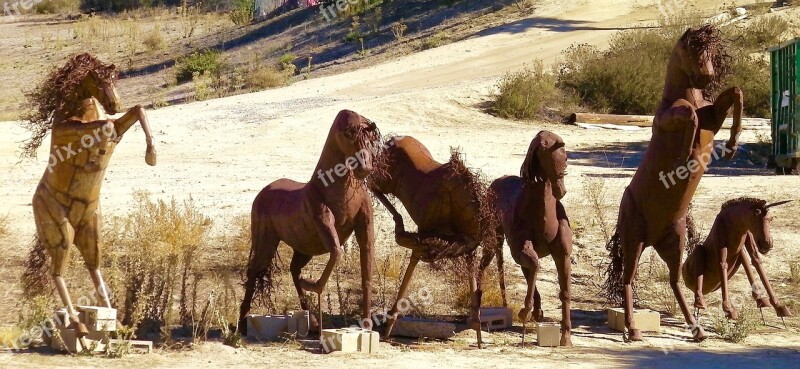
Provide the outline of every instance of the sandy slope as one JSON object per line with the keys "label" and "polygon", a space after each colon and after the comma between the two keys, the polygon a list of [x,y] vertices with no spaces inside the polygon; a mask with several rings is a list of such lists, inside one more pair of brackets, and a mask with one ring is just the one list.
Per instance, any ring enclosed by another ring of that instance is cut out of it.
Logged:
{"label": "sandy slope", "polygon": [[[451,147],[461,147],[470,165],[481,168],[489,179],[517,172],[529,142],[539,129],[551,129],[566,139],[570,156],[569,193],[565,200],[569,211],[579,212],[582,180],[587,176],[606,177],[615,203],[635,167],[636,158],[649,138],[649,131],[623,132],[585,130],[573,127],[510,122],[486,115],[476,106],[486,100],[498,75],[537,58],[552,63],[562,50],[577,42],[602,45],[616,28],[655,20],[659,14],[643,0],[585,0],[566,5],[550,0],[531,19],[479,33],[469,39],[357,71],[300,82],[285,88],[165,108],[150,112],[160,155],[158,167],[152,168],[143,163],[144,141],[140,128],[129,132],[115,154],[103,188],[103,213],[123,215],[131,205],[133,190],[147,190],[162,199],[192,197],[205,212],[215,218],[216,232],[222,232],[228,218],[247,212],[256,193],[268,183],[281,177],[307,181],[333,118],[340,109],[350,108],[377,121],[383,132],[413,135],[423,141],[437,158],[446,159]],[[698,346],[687,341],[688,333],[674,325],[661,334],[649,336],[646,343],[632,345],[588,319],[576,319],[575,349],[518,348],[504,343],[483,351],[464,350],[462,345],[431,345],[409,351],[385,345],[383,353],[367,358],[345,355],[319,356],[294,349],[256,346],[237,350],[212,343],[188,353],[161,353],[112,361],[33,354],[0,354],[0,367],[103,366],[119,367],[142,366],[174,367],[219,366],[266,367],[290,364],[294,367],[442,367],[517,367],[529,365],[546,368],[567,366],[584,368],[625,367],[670,368],[679,366],[740,368],[751,367],[799,367],[797,330],[767,332],[750,338],[744,345],[732,345],[713,340]],[[18,163],[17,144],[26,134],[15,125],[5,123],[0,150],[0,215],[8,214],[14,232],[1,248],[11,255],[3,261],[3,280],[12,280],[28,239],[34,230],[29,200],[46,164],[46,151],[42,148],[38,161]],[[767,171],[721,165],[704,178],[698,193],[698,212],[702,221],[709,224],[722,201],[751,193],[772,200],[795,196],[796,177],[766,177]],[[793,234],[800,204],[792,204],[775,211],[774,235],[777,248],[767,262],[771,274],[786,275],[789,267],[778,261],[796,256],[800,247]],[[546,262],[542,285],[546,299],[555,297],[551,262]],[[390,246],[389,226],[379,223],[379,249]],[[580,245],[577,253],[602,254],[602,244]],[[518,340],[519,335],[496,337],[497,342]],[[599,306],[583,306],[596,317]],[[749,142],[756,140],[752,131],[742,137]],[[13,301],[3,300],[1,307],[13,307]],[[768,360],[760,366],[753,364],[756,358]],[[2,296],[14,287],[5,285]]]}

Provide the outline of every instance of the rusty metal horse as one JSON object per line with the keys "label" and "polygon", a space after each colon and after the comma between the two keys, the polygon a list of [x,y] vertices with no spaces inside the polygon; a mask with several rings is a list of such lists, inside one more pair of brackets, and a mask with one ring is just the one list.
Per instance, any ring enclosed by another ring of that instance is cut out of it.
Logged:
{"label": "rusty metal horse", "polygon": [[[560,344],[564,346],[571,346],[571,325],[570,308],[572,232],[566,212],[560,201],[566,193],[564,178],[566,174],[567,158],[564,141],[557,135],[548,131],[542,131],[537,134],[531,143],[520,171],[520,176],[506,176],[496,180],[490,186],[496,214],[500,223],[497,239],[499,245],[498,249],[502,251],[503,235],[507,239],[513,259],[520,265],[527,284],[527,291],[523,307],[518,315],[524,325],[532,317],[539,322],[543,317],[540,294],[536,288],[536,280],[541,258],[552,255],[556,266],[560,290],[559,298],[562,304],[562,332]],[[498,259],[502,259],[502,252],[499,252]]]}
{"label": "rusty metal horse", "polygon": [[[490,208],[485,198],[485,187],[478,176],[465,166],[458,152],[454,151],[450,162],[443,164],[436,162],[426,147],[412,136],[391,137],[386,143],[382,161],[384,170],[378,171],[369,178],[370,187],[376,197],[391,213],[395,222],[395,239],[398,245],[412,250],[411,258],[400,285],[397,300],[389,311],[389,320],[385,333],[388,338],[397,318],[398,302],[406,293],[412,276],[419,261],[430,262],[445,259],[465,258],[471,274],[469,278],[471,295],[470,321],[478,336],[478,346],[482,345],[479,312],[481,297],[479,286],[482,275],[475,275],[475,258],[477,248],[482,244],[494,245],[494,227]],[[403,217],[385,195],[392,195],[399,199],[418,228],[416,233],[406,232]],[[505,288],[501,271],[500,275],[501,293],[505,302]],[[502,271],[502,260],[498,258],[498,266]],[[484,248],[484,255],[491,255]],[[492,259],[483,258],[487,263]]]}
{"label": "rusty metal horse", "polygon": [[725,43],[714,26],[707,25],[697,29],[691,28],[685,32],[675,45],[668,64],[662,103],[657,111],[652,130],[652,138],[644,157],[631,182],[624,192],[620,207],[616,232],[607,245],[612,259],[607,271],[604,293],[611,302],[624,304],[625,311],[625,323],[630,341],[642,340],[641,332],[635,326],[632,315],[634,294],[633,284],[639,259],[645,247],[652,245],[669,268],[671,288],[687,321],[692,328],[694,338],[699,341],[707,338],[691,313],[678,284],[681,274],[681,259],[686,241],[686,216],[688,207],[701,178],[712,158],[720,156],[714,148],[714,136],[720,129],[729,111],[733,106],[733,124],[730,137],[725,146],[719,146],[726,160],[732,158],[736,150],[738,137],[741,131],[741,120],[743,105],[743,93],[738,87],[729,88],[720,94],[716,100],[709,99],[710,89],[718,85],[723,77],[728,74],[728,57],[725,51]]}
{"label": "rusty metal horse", "polygon": [[[779,302],[770,284],[761,262],[760,254],[767,254],[773,246],[770,228],[769,208],[784,204],[791,201],[783,201],[767,205],[766,201],[754,198],[743,197],[725,202],[714,222],[709,234],[704,242],[691,248],[691,252],[684,263],[683,274],[685,286],[695,292],[694,308],[699,309],[706,309],[704,295],[722,288],[722,308],[727,318],[736,320],[739,315],[730,302],[728,282],[742,266],[752,289],[752,295],[759,309],[766,307],[773,307],[780,318],[792,316],[791,311],[784,305]],[[766,291],[766,295],[757,284],[753,272],[754,266]]]}
{"label": "rusty metal horse", "polygon": [[[371,285],[374,261],[374,233],[372,204],[365,182],[366,177],[373,171],[382,139],[376,124],[354,112],[345,110],[338,114],[331,128],[316,168],[309,183],[301,183],[287,179],[277,180],[262,190],[253,203],[251,217],[252,244],[248,263],[244,297],[240,307],[239,330],[246,334],[245,318],[250,310],[253,297],[257,291],[271,294],[278,246],[281,240],[294,250],[290,266],[290,273],[299,297],[302,309],[310,310],[304,298],[304,291],[311,291],[320,296],[343,252],[342,245],[354,232],[360,248],[360,257],[363,297],[363,318],[370,316],[372,292]],[[319,279],[301,278],[301,271],[313,257],[330,253],[329,259]],[[320,322],[312,316],[311,320],[312,330],[318,330]]]}

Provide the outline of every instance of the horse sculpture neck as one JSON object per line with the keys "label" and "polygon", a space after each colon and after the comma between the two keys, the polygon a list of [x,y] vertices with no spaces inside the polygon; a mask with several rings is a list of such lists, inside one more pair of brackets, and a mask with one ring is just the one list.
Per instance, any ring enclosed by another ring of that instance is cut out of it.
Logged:
{"label": "horse sculpture neck", "polygon": [[412,137],[394,137],[389,143],[386,153],[387,154],[386,173],[375,180],[375,185],[380,192],[394,195],[413,213],[414,201],[420,186],[421,181],[424,181],[427,174],[441,167],[442,164],[434,160],[425,146]]}
{"label": "horse sculpture neck", "polygon": [[362,186],[351,170],[347,166],[358,159],[354,157],[348,157],[339,147],[336,141],[334,132],[332,131],[325,144],[320,158],[316,166],[309,184],[318,190],[328,204],[335,203],[339,203],[348,199],[347,194],[358,190]]}
{"label": "horse sculpture neck", "polygon": [[557,234],[559,222],[557,215],[557,207],[558,201],[554,194],[551,181],[544,181],[536,182],[528,182],[523,185],[522,192],[518,204],[523,205],[523,208],[517,210],[517,214],[525,214],[529,216],[538,234],[544,233],[547,243],[550,243]]}

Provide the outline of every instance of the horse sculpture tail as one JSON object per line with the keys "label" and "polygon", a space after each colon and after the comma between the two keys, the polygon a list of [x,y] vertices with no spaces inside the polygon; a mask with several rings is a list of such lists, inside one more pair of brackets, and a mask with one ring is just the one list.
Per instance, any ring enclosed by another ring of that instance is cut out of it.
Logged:
{"label": "horse sculpture tail", "polygon": [[25,295],[31,297],[49,294],[50,275],[48,261],[48,256],[46,246],[36,234],[31,241],[31,245],[28,256],[24,264],[24,270],[21,278],[22,290],[25,291]]}
{"label": "horse sculpture tail", "polygon": [[274,288],[274,273],[277,268],[277,253],[279,242],[272,230],[267,216],[261,212],[266,206],[266,197],[262,191],[254,202],[251,215],[251,245],[246,272],[245,293],[240,309],[239,330],[246,334],[245,318],[251,307],[252,301],[255,296],[259,296],[261,302],[270,309],[275,308],[272,299]]}
{"label": "horse sculpture tail", "polygon": [[603,290],[600,295],[613,304],[621,304],[623,301],[624,290],[623,277],[623,271],[624,259],[622,246],[619,232],[617,230],[607,243],[606,248],[609,252],[609,256],[611,260],[606,269],[606,279],[603,286]]}

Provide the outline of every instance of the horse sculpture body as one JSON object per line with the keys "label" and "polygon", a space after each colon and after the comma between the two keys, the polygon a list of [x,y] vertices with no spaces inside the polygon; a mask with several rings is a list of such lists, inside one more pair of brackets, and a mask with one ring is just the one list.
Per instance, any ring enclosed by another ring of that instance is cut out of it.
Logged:
{"label": "horse sculpture body", "polygon": [[[301,183],[286,179],[280,179],[270,184],[259,193],[252,206],[251,221],[252,245],[248,263],[244,297],[240,307],[240,330],[246,332],[245,320],[256,292],[262,289],[271,292],[278,245],[282,241],[294,249],[290,267],[290,273],[299,297],[302,309],[310,310],[303,296],[305,291],[321,294],[343,252],[341,245],[354,233],[360,249],[363,296],[363,316],[368,318],[371,308],[371,279],[373,274],[374,250],[373,207],[364,179],[373,171],[374,159],[381,141],[380,132],[374,123],[354,112],[345,110],[339,113],[332,126],[313,176],[308,183]],[[313,257],[330,253],[329,259],[318,281],[301,277],[301,271]],[[320,323],[312,316],[312,329],[316,330]]]}
{"label": "horse sculpture body", "polygon": [[630,184],[625,190],[620,207],[616,232],[608,244],[612,260],[609,267],[605,288],[606,295],[613,302],[623,302],[625,310],[625,323],[632,341],[642,340],[641,332],[635,328],[633,320],[633,284],[639,259],[644,248],[652,245],[669,268],[670,285],[686,319],[692,328],[695,340],[703,340],[706,334],[696,323],[678,285],[681,273],[681,259],[686,241],[686,216],[688,207],[701,178],[712,158],[720,156],[713,146],[715,134],[719,131],[729,111],[733,107],[733,124],[730,138],[725,146],[720,148],[724,157],[730,160],[735,152],[741,127],[743,95],[738,87],[728,88],[714,101],[707,99],[703,90],[713,85],[726,73],[726,57],[721,39],[713,26],[687,30],[674,47],[668,66],[662,102],[654,119],[652,138],[643,159]]}
{"label": "horse sculpture body", "polygon": [[[474,273],[475,253],[485,238],[493,240],[492,226],[487,223],[491,218],[490,209],[484,199],[484,189],[478,178],[462,162],[457,153],[453,154],[450,162],[443,164],[436,162],[426,147],[412,136],[392,137],[385,145],[384,170],[370,177],[370,187],[375,195],[392,214],[396,225],[395,239],[398,245],[412,250],[411,259],[403,277],[396,301],[388,313],[390,319],[384,335],[389,336],[398,313],[398,302],[406,294],[412,275],[419,261],[432,262],[437,260],[464,257],[472,270],[469,278],[472,303],[470,313],[472,325],[478,333],[478,343],[481,344],[479,311],[481,292],[478,288],[481,276]],[[403,218],[385,195],[392,195],[399,199],[418,228],[417,234],[405,231]],[[501,293],[505,302],[505,285],[500,272]],[[498,266],[502,271],[502,260],[498,260]],[[492,260],[484,258],[488,262]]]}
{"label": "horse sculpture body", "polygon": [[45,247],[50,256],[52,276],[57,290],[66,307],[72,327],[76,328],[79,336],[84,337],[89,331],[79,322],[62,274],[68,262],[70,246],[74,244],[80,251],[98,294],[106,307],[112,307],[99,269],[101,245],[101,238],[99,201],[101,185],[113,151],[125,132],[136,122],[140,122],[146,136],[147,148],[145,160],[150,165],[156,165],[156,155],[145,111],[138,105],[116,120],[107,114],[114,114],[122,108],[114,85],[116,70],[114,65],[105,65],[87,53],[74,56],[64,67],[56,71],[29,96],[40,104],[27,123],[34,131],[34,137],[24,148],[27,155],[33,155],[47,132],[51,131],[50,162],[36,190],[32,203],[37,229],[38,247]]}
{"label": "horse sculpture body", "polygon": [[[527,291],[523,307],[518,315],[523,322],[530,320],[532,311],[535,320],[540,321],[543,317],[540,295],[536,288],[536,280],[542,258],[552,255],[557,269],[560,291],[559,297],[562,304],[562,333],[560,345],[571,346],[571,327],[570,308],[572,232],[566,212],[560,200],[566,193],[564,178],[566,174],[567,158],[563,140],[556,134],[542,130],[531,142],[519,176],[506,176],[496,180],[490,185],[490,190],[493,194],[496,214],[500,222],[498,241],[501,250],[504,236],[508,242],[513,259],[520,265],[527,284]],[[502,259],[502,252],[497,258]]]}
{"label": "horse sculpture body", "polygon": [[[694,247],[684,264],[683,275],[685,286],[695,292],[695,309],[706,309],[704,295],[722,288],[722,308],[728,318],[737,320],[738,314],[730,302],[728,282],[741,266],[744,270],[752,289],[753,297],[757,302],[758,308],[773,307],[780,318],[791,316],[791,311],[779,302],[770,284],[761,262],[760,254],[767,254],[773,246],[770,230],[769,208],[786,203],[786,201],[769,205],[763,200],[745,197],[726,202],[717,216],[706,240],[701,244]],[[766,296],[757,284],[753,272],[753,265],[766,291]]]}

